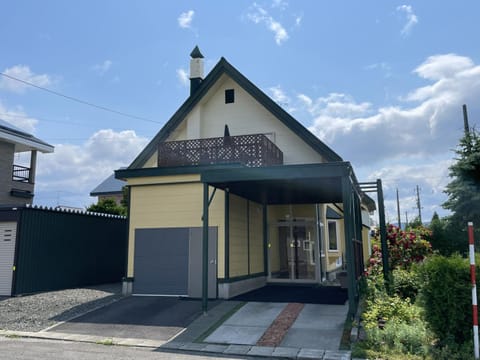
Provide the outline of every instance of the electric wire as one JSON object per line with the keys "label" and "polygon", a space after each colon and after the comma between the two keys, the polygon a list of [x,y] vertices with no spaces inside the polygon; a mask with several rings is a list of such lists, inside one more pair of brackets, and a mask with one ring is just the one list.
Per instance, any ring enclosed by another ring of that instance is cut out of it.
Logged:
{"label": "electric wire", "polygon": [[116,110],[100,105],[95,104],[78,98],[63,94],[59,92],[51,90],[47,88],[36,85],[32,83],[12,76],[4,73],[0,71],[0,75],[12,80],[17,81],[44,91],[57,96],[88,106],[119,115],[143,121],[149,122],[156,123],[160,124],[160,122],[146,118],[130,114]]}

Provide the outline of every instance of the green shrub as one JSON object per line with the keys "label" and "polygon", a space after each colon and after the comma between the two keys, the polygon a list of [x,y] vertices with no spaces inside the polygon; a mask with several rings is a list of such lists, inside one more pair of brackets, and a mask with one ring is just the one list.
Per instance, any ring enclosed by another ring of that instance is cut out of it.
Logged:
{"label": "green shrub", "polygon": [[392,279],[393,289],[394,293],[403,299],[409,298],[414,303],[420,287],[420,279],[418,273],[417,267],[414,265],[409,271],[399,268],[392,270]]}
{"label": "green shrub", "polygon": [[468,260],[464,259],[458,255],[455,255],[450,257],[434,256],[427,260],[420,269],[421,278],[423,283],[420,294],[420,299],[425,311],[425,317],[429,325],[443,345],[452,343],[461,344],[468,341],[472,338],[472,317],[471,294],[471,285]]}
{"label": "green shrub", "polygon": [[408,298],[404,300],[397,296],[389,296],[385,294],[383,295],[371,300],[366,300],[366,309],[362,315],[362,317],[366,329],[377,328],[378,326],[378,320],[381,319],[387,324],[396,323],[403,323],[410,324],[421,319],[421,310],[418,306],[412,305]]}
{"label": "green shrub", "polygon": [[471,341],[460,345],[453,343],[448,344],[443,346],[437,346],[432,348],[430,352],[431,358],[437,360],[474,360],[473,346],[473,342]]}
{"label": "green shrub", "polygon": [[422,357],[427,355],[429,351],[429,345],[431,342],[428,332],[423,322],[418,320],[410,323],[411,324],[393,322],[387,323],[384,329],[377,328],[366,329],[368,346],[371,348],[381,352],[383,354],[409,354],[422,356]]}

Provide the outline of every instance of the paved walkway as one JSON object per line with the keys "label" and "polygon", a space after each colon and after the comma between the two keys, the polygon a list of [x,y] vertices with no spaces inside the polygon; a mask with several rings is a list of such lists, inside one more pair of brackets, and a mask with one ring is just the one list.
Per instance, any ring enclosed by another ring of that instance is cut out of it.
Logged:
{"label": "paved walkway", "polygon": [[350,351],[339,351],[338,349],[343,331],[343,326],[348,308],[342,305],[320,305],[306,304],[296,320],[287,332],[279,347],[264,347],[255,345],[258,340],[286,305],[285,303],[260,303],[252,302],[248,303],[235,312],[242,303],[231,301],[223,301],[212,309],[205,315],[201,315],[182,331],[169,340],[152,340],[122,337],[113,337],[107,338],[101,335],[64,333],[53,328],[48,331],[29,333],[0,331],[0,335],[14,335],[28,337],[135,346],[148,347],[154,348],[158,351],[177,352],[192,351],[202,353],[211,353],[244,356],[256,356],[272,358],[338,360],[347,360],[351,359]]}

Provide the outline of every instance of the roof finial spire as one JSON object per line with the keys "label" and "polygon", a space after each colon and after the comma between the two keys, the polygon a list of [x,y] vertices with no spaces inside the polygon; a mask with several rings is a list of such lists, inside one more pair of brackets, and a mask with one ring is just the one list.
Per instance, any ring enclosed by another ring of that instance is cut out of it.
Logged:
{"label": "roof finial spire", "polygon": [[199,46],[195,46],[195,47],[190,54],[191,58],[196,59],[201,58],[203,59],[204,57],[200,51],[201,50],[197,47]]}

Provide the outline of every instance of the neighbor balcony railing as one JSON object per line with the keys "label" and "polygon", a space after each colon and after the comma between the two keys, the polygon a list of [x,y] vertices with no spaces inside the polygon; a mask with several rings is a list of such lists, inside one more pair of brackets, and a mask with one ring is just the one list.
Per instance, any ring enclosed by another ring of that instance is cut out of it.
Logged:
{"label": "neighbor balcony railing", "polygon": [[30,168],[18,165],[13,165],[12,179],[13,181],[24,182],[29,182],[30,178]]}
{"label": "neighbor balcony railing", "polygon": [[251,135],[229,136],[222,137],[179,141],[164,142],[159,144],[158,151],[158,167],[200,165],[230,163],[240,163],[246,166],[253,167],[259,167],[272,165],[283,164],[283,154],[279,148],[263,134],[255,134]]}

